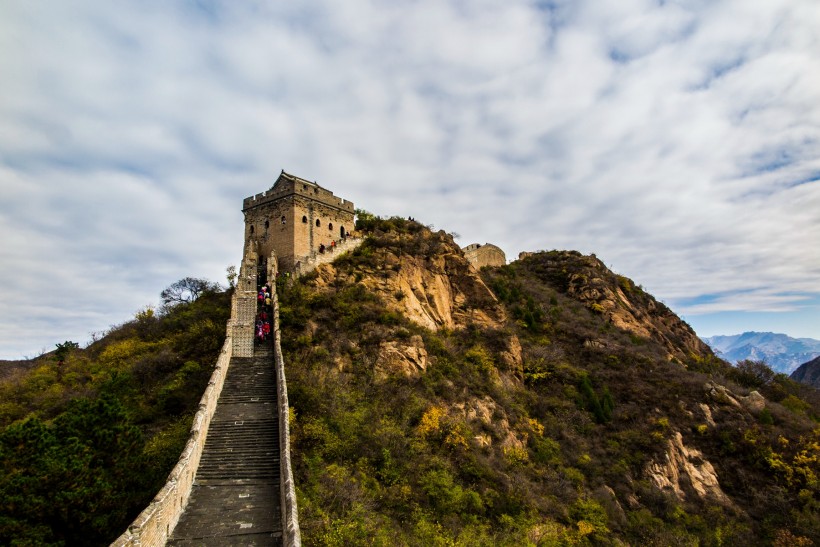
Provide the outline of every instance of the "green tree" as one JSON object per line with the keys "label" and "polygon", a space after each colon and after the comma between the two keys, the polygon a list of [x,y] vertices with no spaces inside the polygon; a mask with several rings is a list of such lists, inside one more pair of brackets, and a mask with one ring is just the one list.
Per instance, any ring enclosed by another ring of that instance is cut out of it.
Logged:
{"label": "green tree", "polygon": [[204,279],[198,278],[186,277],[174,283],[169,286],[160,293],[160,297],[164,306],[169,307],[182,303],[189,303],[194,301],[205,293],[211,293],[219,290],[219,285]]}
{"label": "green tree", "polygon": [[75,342],[71,341],[65,341],[64,343],[60,343],[56,344],[55,358],[59,364],[63,364],[72,351],[79,348],[79,344]]}
{"label": "green tree", "polygon": [[142,454],[142,433],[131,423],[119,401],[109,394],[94,400],[85,399],[73,401],[68,410],[49,425],[35,418],[10,426],[0,434],[0,544],[39,544],[98,545],[109,541],[111,530],[127,525],[128,509],[143,496],[150,477],[136,471],[147,467]]}
{"label": "green tree", "polygon": [[226,268],[226,276],[230,289],[234,289],[236,285],[236,280],[238,276],[237,270],[234,265],[231,265]]}

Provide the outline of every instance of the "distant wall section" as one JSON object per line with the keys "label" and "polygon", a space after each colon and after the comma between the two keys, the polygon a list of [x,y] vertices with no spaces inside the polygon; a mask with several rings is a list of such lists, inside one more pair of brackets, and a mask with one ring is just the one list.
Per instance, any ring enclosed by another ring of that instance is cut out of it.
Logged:
{"label": "distant wall section", "polygon": [[475,243],[465,247],[462,249],[468,261],[477,269],[486,266],[502,266],[506,264],[506,257],[504,251],[495,245],[489,243],[481,244]]}

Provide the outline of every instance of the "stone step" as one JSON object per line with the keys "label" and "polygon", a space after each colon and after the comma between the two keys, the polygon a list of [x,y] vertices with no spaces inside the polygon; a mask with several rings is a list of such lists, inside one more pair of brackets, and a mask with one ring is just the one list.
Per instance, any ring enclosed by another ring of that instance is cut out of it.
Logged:
{"label": "stone step", "polygon": [[251,358],[234,357],[231,361],[208,433],[189,502],[167,545],[278,545],[281,541],[279,432],[275,370],[270,345],[255,347],[255,355]]}

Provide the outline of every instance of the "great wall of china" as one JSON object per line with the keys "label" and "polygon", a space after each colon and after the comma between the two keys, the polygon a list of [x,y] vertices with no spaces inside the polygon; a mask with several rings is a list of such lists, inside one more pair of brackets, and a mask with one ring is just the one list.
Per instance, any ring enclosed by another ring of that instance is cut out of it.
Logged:
{"label": "great wall of china", "polygon": [[[186,447],[163,488],[120,537],[112,543],[112,547],[182,545],[223,545],[227,544],[301,546],[295,487],[291,468],[288,399],[276,293],[272,292],[272,344],[260,344],[254,342],[254,328],[258,309],[257,292],[265,282],[273,282],[279,274],[298,277],[358,247],[363,241],[351,231],[354,222],[353,205],[314,183],[283,172],[271,190],[243,200],[246,227],[243,259],[232,300],[232,310],[222,351],[196,414]],[[505,264],[504,251],[491,244],[473,244],[463,250],[474,267]]]}

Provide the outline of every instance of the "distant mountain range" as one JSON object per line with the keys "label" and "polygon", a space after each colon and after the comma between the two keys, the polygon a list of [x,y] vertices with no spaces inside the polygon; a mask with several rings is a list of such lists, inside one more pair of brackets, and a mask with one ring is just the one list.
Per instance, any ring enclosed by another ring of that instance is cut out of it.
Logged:
{"label": "distant mountain range", "polygon": [[737,335],[721,335],[709,337],[703,339],[718,356],[732,363],[747,359],[763,361],[771,368],[777,372],[790,374],[802,364],[820,356],[820,341],[809,338],[800,338],[796,339],[783,334],[768,332],[745,332]]}

